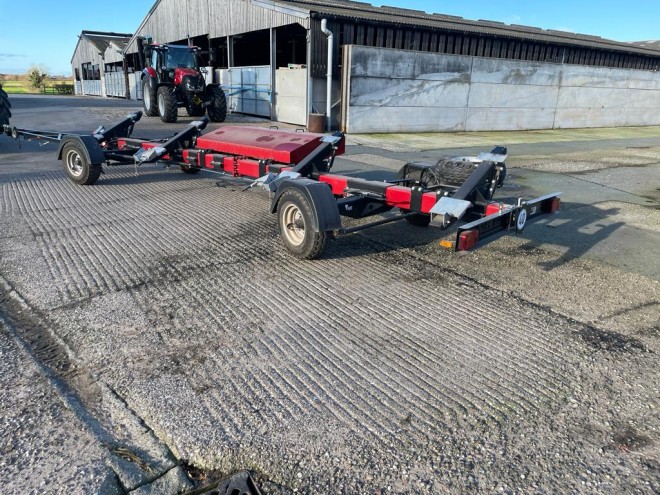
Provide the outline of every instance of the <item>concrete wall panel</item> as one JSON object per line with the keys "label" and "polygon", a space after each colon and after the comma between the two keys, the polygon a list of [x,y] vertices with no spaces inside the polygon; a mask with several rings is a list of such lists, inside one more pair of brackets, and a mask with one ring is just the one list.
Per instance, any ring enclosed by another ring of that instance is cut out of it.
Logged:
{"label": "concrete wall panel", "polygon": [[397,78],[408,79],[414,79],[414,58],[410,56],[410,52],[395,50],[385,50],[368,47],[360,47],[353,50],[351,73],[353,77],[368,76],[368,77],[393,79]]}
{"label": "concrete wall panel", "polygon": [[467,131],[487,131],[495,129],[500,130],[512,130],[545,129],[552,128],[555,115],[555,108],[517,108],[513,107],[509,108],[499,108],[495,109],[489,107],[481,108],[469,107],[468,111],[465,129]]}
{"label": "concrete wall panel", "polygon": [[405,79],[394,79],[357,77],[351,80],[351,91],[350,104],[358,106],[419,107],[434,107],[438,106],[451,107],[466,107],[470,85],[463,83],[447,83],[443,81],[436,81]]}
{"label": "concrete wall panel", "polygon": [[558,64],[543,63],[499,59],[481,58],[474,58],[472,73],[472,83],[485,83],[513,85],[557,86],[560,81],[560,73]]}
{"label": "concrete wall panel", "polygon": [[630,83],[631,69],[618,69],[571,65],[562,66],[562,79],[561,83],[562,87],[582,87],[627,89]]}
{"label": "concrete wall panel", "polygon": [[414,60],[413,77],[417,79],[432,80],[439,80],[469,83],[472,70],[473,57],[466,56],[438,57],[437,54],[429,53],[416,53]]}
{"label": "concrete wall panel", "polygon": [[629,89],[637,89],[660,90],[660,72],[655,72],[636,70],[631,70],[631,75]]}
{"label": "concrete wall panel", "polygon": [[469,107],[485,108],[483,107],[498,108],[554,108],[557,103],[558,91],[558,87],[506,84],[490,84],[473,83],[470,90],[469,103]]}
{"label": "concrete wall panel", "polygon": [[660,125],[660,74],[654,72],[472,57],[357,46],[351,46],[351,60],[344,61],[348,70],[350,93],[346,110],[344,130],[354,133],[387,132],[425,132],[473,130],[507,130]]}
{"label": "concrete wall panel", "polygon": [[588,109],[580,108],[564,108],[556,110],[554,128],[578,128],[601,127],[615,127],[623,125],[630,125],[626,120],[626,112],[620,108],[592,108]]}
{"label": "concrete wall panel", "polygon": [[465,129],[464,125],[466,116],[466,108],[447,108],[433,107],[421,112],[419,107],[377,107],[357,106],[351,108],[348,125],[349,130],[354,126],[360,131],[349,131],[364,133],[391,133],[426,132],[430,129],[443,129],[449,131],[461,131]]}
{"label": "concrete wall panel", "polygon": [[567,109],[608,108],[622,108],[626,107],[630,97],[628,90],[624,89],[598,88],[582,87],[584,88],[572,87],[560,87],[559,96],[557,106],[560,109],[569,108]]}

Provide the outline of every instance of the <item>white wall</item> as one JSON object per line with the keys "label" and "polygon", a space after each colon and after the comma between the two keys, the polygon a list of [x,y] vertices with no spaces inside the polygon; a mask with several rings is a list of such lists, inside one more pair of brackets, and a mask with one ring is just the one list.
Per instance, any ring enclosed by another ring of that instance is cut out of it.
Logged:
{"label": "white wall", "polygon": [[370,133],[545,129],[563,128],[660,125],[660,73],[628,69],[617,69],[439,54],[358,46],[347,47],[344,79],[347,83],[342,119],[343,130],[353,133]]}

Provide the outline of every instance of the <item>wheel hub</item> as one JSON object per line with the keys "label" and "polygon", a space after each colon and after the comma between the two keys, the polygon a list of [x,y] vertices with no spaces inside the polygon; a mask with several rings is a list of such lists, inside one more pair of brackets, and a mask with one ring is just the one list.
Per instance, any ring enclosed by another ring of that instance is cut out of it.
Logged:
{"label": "wheel hub", "polygon": [[69,150],[66,156],[66,163],[67,167],[72,175],[78,177],[83,173],[82,159],[79,153],[74,150]]}
{"label": "wheel hub", "polygon": [[285,231],[283,234],[291,244],[298,246],[303,243],[305,236],[305,222],[302,213],[298,207],[290,203],[284,206],[283,219],[284,219]]}

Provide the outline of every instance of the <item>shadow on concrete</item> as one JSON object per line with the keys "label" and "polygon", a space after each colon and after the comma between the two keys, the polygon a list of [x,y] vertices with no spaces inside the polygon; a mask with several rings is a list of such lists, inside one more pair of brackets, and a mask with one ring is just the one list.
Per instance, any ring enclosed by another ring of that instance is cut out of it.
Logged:
{"label": "shadow on concrete", "polygon": [[[612,208],[604,209],[591,205],[564,202],[557,214],[538,218],[536,225],[530,226],[529,231],[530,241],[524,244],[520,249],[533,249],[538,243],[545,243],[557,246],[564,252],[555,259],[539,264],[546,272],[555,269],[574,259],[582,257],[596,246],[611,238],[614,233],[624,226],[625,222],[609,220],[620,213],[620,208]],[[608,249],[616,250],[616,243]]]}
{"label": "shadow on concrete", "polygon": [[[559,213],[537,217],[529,220],[524,235],[525,241],[518,247],[511,250],[511,256],[538,249],[542,243],[558,247],[561,252],[554,259],[539,263],[543,270],[550,271],[586,254],[597,245],[608,239],[625,224],[621,222],[607,221],[610,217],[619,213],[619,208],[601,209],[594,206],[574,203],[563,203]],[[368,229],[362,232],[339,237],[335,242],[331,243],[324,257],[339,258],[423,247],[446,238],[455,239],[456,226],[443,230],[432,226],[425,228],[414,226],[404,220]],[[515,231],[505,231],[481,239],[476,249],[482,248],[506,235],[515,236]],[[376,216],[373,220],[383,218]],[[545,252],[552,253],[552,249]]]}

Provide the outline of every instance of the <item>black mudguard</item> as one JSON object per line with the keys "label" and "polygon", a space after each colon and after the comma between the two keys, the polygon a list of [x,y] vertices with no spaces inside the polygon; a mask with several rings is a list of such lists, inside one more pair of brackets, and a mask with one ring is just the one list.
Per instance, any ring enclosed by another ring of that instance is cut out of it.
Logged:
{"label": "black mudguard", "polygon": [[306,197],[310,204],[314,213],[312,229],[317,232],[324,232],[338,230],[342,228],[337,202],[330,188],[327,184],[304,178],[292,179],[283,181],[278,187],[275,195],[272,200],[270,210],[272,214],[277,212],[279,200],[283,192],[290,188],[293,188],[299,191]]}
{"label": "black mudguard", "polygon": [[79,143],[83,146],[90,164],[93,165],[103,164],[106,160],[103,148],[100,145],[95,137],[91,135],[78,136],[76,135],[67,135],[62,138],[58,150],[58,159],[61,160],[63,147],[68,143],[74,141]]}

